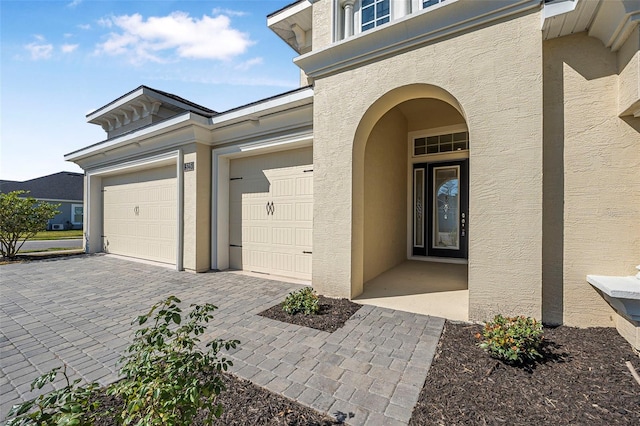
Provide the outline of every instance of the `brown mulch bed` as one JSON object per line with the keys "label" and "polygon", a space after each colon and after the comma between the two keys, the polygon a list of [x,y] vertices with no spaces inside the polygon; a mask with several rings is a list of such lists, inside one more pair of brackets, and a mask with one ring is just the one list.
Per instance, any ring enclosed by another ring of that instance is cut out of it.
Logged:
{"label": "brown mulch bed", "polygon": [[[217,400],[224,408],[222,416],[214,421],[214,425],[244,426],[249,425],[291,426],[297,425],[314,426],[328,426],[342,423],[329,416],[320,413],[284,397],[273,393],[250,382],[226,373],[221,373],[226,390],[219,395]],[[116,411],[122,409],[122,400],[116,397],[103,395],[99,399],[101,409],[106,410],[110,408]],[[115,426],[119,424],[112,417],[101,417],[93,426]],[[205,413],[200,413],[193,422],[194,426],[204,425],[206,418]]]}
{"label": "brown mulch bed", "polygon": [[513,367],[492,359],[476,346],[477,340],[474,335],[481,330],[480,326],[447,322],[433,363],[409,425],[445,425],[467,424],[490,425],[517,424],[596,425],[640,425],[640,385],[633,378],[624,362],[629,361],[640,371],[640,359],[627,342],[612,328],[577,329],[569,327],[545,328],[544,335],[543,359],[527,367]]}
{"label": "brown mulch bed", "polygon": [[[542,351],[544,359],[525,367],[513,367],[492,359],[478,347],[474,335],[481,330],[481,326],[446,322],[445,329],[439,342],[437,352],[409,424],[414,425],[591,425],[640,425],[640,387],[624,364],[629,360],[640,372],[640,359],[627,342],[618,335],[615,329],[605,328],[578,329],[569,327],[545,328],[545,341]],[[223,416],[213,424],[220,425],[293,425],[322,426],[340,424],[341,419],[334,419],[244,380],[225,373],[223,379],[227,388],[218,398],[224,408]],[[329,305],[321,323],[330,330],[340,328],[347,319],[327,313],[334,309],[346,316],[346,310],[338,299],[323,299],[320,305]],[[262,314],[271,318],[306,326],[318,325],[313,316],[280,316],[273,307]],[[104,408],[117,408],[123,405],[114,397],[100,396]],[[112,418],[102,418],[95,426],[109,426],[117,424]],[[273,310],[276,318],[265,314]]]}
{"label": "brown mulch bed", "polygon": [[319,296],[319,312],[315,315],[307,315],[300,313],[290,315],[284,312],[282,308],[282,303],[274,306],[258,314],[258,315],[283,322],[289,323],[312,328],[331,333],[342,327],[350,317],[360,309],[361,305],[355,303],[347,299],[336,299]]}

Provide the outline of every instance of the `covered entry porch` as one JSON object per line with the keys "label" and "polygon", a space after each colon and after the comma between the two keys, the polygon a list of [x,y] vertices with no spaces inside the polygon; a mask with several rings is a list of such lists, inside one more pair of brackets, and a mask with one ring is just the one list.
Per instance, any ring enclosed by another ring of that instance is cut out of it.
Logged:
{"label": "covered entry porch", "polygon": [[467,282],[468,264],[443,263],[414,260],[408,260],[383,273],[364,284],[364,292],[353,300],[358,303],[377,306],[421,314],[441,317],[453,320],[464,321],[468,320],[469,295]]}
{"label": "covered entry porch", "polygon": [[[362,251],[356,250],[351,254],[358,269],[354,277],[362,277],[360,283],[352,281],[352,298],[361,303],[458,320],[467,320],[469,313],[468,268],[469,211],[468,207],[469,189],[470,133],[460,105],[452,95],[438,87],[423,84],[395,89],[380,98],[361,120],[362,132],[356,135],[354,150],[354,225],[354,237],[356,242],[361,231]],[[371,129],[363,129],[365,122]]]}

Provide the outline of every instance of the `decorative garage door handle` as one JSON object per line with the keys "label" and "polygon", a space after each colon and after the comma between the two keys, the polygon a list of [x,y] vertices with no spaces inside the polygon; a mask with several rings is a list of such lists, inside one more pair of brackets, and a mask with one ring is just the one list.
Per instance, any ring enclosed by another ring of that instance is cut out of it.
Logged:
{"label": "decorative garage door handle", "polygon": [[134,213],[136,216],[139,215],[139,206],[135,206],[137,207],[134,207]]}
{"label": "decorative garage door handle", "polygon": [[267,202],[266,207],[267,215],[271,214],[272,215],[274,214],[275,208],[273,202]]}

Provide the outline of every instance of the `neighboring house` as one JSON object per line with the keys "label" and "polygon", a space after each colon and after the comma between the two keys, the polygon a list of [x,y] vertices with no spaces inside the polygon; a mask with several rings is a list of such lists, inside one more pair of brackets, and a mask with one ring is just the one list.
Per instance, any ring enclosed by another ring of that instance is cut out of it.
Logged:
{"label": "neighboring house", "polygon": [[16,181],[0,180],[0,192],[7,193],[20,190],[30,192],[22,196],[29,196],[41,201],[47,202],[53,204],[61,204],[58,208],[59,213],[52,219],[48,221],[47,230],[58,230],[79,229],[83,229],[83,209],[84,175],[80,173],[62,172],[53,174],[20,182]]}
{"label": "neighboring house", "polygon": [[462,277],[469,320],[484,320],[496,313],[531,315],[548,323],[584,326],[615,326],[638,348],[640,340],[637,318],[618,314],[586,280],[586,274],[631,275],[640,259],[640,7],[637,1],[439,0],[302,0],[269,15],[266,24],[300,55],[293,61],[301,68],[301,88],[225,112],[217,112],[143,85],[88,115],[88,122],[103,126],[107,140],[65,155],[87,171],[86,251],[103,251],[174,264],[178,270],[243,269],[310,280],[321,294],[351,298],[358,296],[373,279],[411,260],[419,262],[425,282],[422,292],[448,290],[427,280],[435,273]]}

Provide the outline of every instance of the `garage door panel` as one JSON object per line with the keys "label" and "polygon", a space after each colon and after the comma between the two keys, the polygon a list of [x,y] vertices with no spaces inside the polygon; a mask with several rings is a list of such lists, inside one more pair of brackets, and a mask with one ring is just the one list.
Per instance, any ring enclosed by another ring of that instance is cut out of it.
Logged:
{"label": "garage door panel", "polygon": [[271,240],[273,244],[278,245],[292,246],[295,245],[295,230],[291,228],[287,227],[286,228],[280,227],[274,227],[272,230],[272,236]]}
{"label": "garage door panel", "polygon": [[278,202],[274,201],[274,212],[271,219],[276,222],[289,222],[295,219],[295,215],[294,210],[295,206],[291,203],[286,203]]}
{"label": "garage door panel", "polygon": [[139,172],[103,178],[103,203],[104,211],[103,220],[104,248],[106,252],[168,263],[176,263],[177,208],[177,186],[176,171],[174,165]]}
{"label": "garage door panel", "polygon": [[243,226],[242,229],[242,245],[249,244],[263,244],[268,245],[270,241],[270,228],[265,226]]}
{"label": "garage door panel", "polygon": [[313,235],[312,229],[306,228],[296,228],[295,233],[295,245],[308,249],[304,251],[310,251],[312,246],[312,233]]}
{"label": "garage door panel", "polygon": [[308,172],[303,177],[299,177],[296,181],[296,195],[300,196],[304,195],[311,196],[313,195],[313,176]]}
{"label": "garage door panel", "polygon": [[313,219],[313,202],[304,202],[302,203],[297,203],[295,206],[296,210],[295,215],[295,221],[306,221],[311,222]]}
{"label": "garage door panel", "polygon": [[230,267],[235,268],[305,279],[311,279],[311,243],[313,207],[312,148],[295,150],[233,160],[230,164],[230,177],[235,178],[230,184],[230,244],[243,246],[230,248]]}

